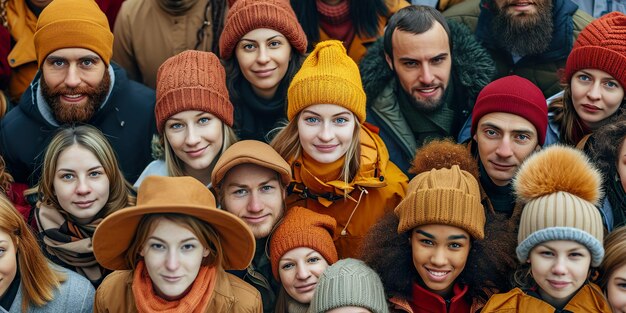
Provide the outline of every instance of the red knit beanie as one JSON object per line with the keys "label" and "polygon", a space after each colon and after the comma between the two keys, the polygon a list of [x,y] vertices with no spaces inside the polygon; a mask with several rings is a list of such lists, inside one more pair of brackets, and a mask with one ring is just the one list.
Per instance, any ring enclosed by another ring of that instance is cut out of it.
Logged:
{"label": "red knit beanie", "polygon": [[626,88],[626,15],[619,12],[611,12],[593,21],[584,28],[580,33],[567,60],[565,71],[565,83],[569,84],[574,73],[582,69],[598,69],[608,73],[616,79],[622,87]]}
{"label": "red knit beanie", "polygon": [[157,76],[155,116],[158,132],[162,134],[166,120],[179,112],[194,110],[206,112],[213,114],[229,126],[233,126],[233,106],[230,101],[225,79],[225,71],[216,55],[209,52],[187,50],[167,59],[159,68]]}
{"label": "red knit beanie", "polygon": [[515,75],[511,75],[496,80],[490,83],[482,89],[477,98],[472,114],[472,121],[471,132],[472,136],[476,133],[478,122],[484,115],[495,112],[500,112],[513,114],[524,118],[534,125],[538,134],[538,141],[539,145],[544,145],[548,122],[547,111],[547,103],[541,90],[529,80]]}
{"label": "red knit beanie", "polygon": [[244,35],[253,30],[261,28],[266,28],[274,30],[284,35],[293,47],[301,53],[305,53],[307,48],[307,38],[288,0],[237,0],[228,11],[228,15],[219,42],[220,55],[223,59],[227,60],[232,57],[235,46]]}
{"label": "red knit beanie", "polygon": [[287,212],[281,223],[271,236],[270,243],[270,260],[274,277],[279,281],[278,265],[281,257],[290,250],[301,247],[307,247],[312,249],[321,254],[329,265],[335,263],[338,259],[336,248],[334,244],[333,238],[336,226],[336,220],[328,215],[318,213],[302,207],[291,207]]}

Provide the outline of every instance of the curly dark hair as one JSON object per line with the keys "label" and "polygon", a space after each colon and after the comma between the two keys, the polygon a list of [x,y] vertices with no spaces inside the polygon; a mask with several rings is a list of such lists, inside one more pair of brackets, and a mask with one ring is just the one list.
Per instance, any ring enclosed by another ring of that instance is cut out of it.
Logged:
{"label": "curly dark hair", "polygon": [[617,167],[618,155],[621,148],[626,137],[626,115],[619,115],[614,118],[595,132],[590,139],[589,154],[591,158],[604,176],[605,183],[614,178],[613,174],[617,172]]}

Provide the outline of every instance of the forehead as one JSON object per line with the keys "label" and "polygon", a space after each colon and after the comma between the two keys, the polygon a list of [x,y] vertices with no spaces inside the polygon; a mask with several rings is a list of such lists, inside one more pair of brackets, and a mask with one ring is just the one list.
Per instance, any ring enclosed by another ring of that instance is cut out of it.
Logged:
{"label": "forehead", "polygon": [[510,113],[502,112],[493,112],[485,115],[480,119],[478,123],[478,127],[490,126],[492,127],[494,126],[498,128],[503,130],[520,131],[530,131],[536,134],[536,130],[533,124],[529,121],[521,116]]}
{"label": "forehead", "polygon": [[468,232],[458,227],[444,224],[428,224],[426,225],[422,225],[418,226],[413,230],[417,231],[421,231],[433,235],[437,239],[445,239],[450,236],[464,235],[468,238],[471,238]]}
{"label": "forehead", "polygon": [[429,59],[441,54],[446,53],[450,54],[449,38],[445,30],[441,24],[437,22],[434,22],[431,28],[425,32],[420,34],[416,34],[409,32],[396,29],[392,35],[392,43],[393,53],[395,58],[425,59]]}
{"label": "forehead", "polygon": [[280,37],[284,37],[281,33],[275,30],[267,28],[259,28],[251,31],[245,34],[241,39],[241,40],[245,40],[262,41],[267,40],[267,39],[279,36]]}
{"label": "forehead", "polygon": [[52,52],[46,58],[60,58],[68,60],[77,60],[85,58],[100,58],[98,54],[88,49],[82,48],[62,48],[64,49],[59,49]]}
{"label": "forehead", "polygon": [[251,185],[255,184],[259,182],[266,182],[272,180],[278,180],[278,173],[273,170],[256,164],[250,163],[244,163],[236,166],[230,169],[225,175],[223,181],[224,185],[232,184],[243,185]]}

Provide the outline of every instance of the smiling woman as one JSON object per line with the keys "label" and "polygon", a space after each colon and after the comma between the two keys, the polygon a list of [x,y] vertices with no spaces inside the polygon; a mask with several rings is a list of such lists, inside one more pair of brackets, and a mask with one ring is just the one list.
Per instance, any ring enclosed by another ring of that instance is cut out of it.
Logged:
{"label": "smiling woman", "polygon": [[91,126],[84,125],[60,130],[51,141],[44,157],[42,176],[36,188],[39,200],[35,213],[35,216],[45,252],[51,260],[60,265],[73,269],[87,278],[97,287],[109,272],[100,266],[95,259],[92,248],[92,239],[94,231],[104,217],[133,203],[132,188],[125,179],[120,169],[114,152],[108,141],[99,130]]}

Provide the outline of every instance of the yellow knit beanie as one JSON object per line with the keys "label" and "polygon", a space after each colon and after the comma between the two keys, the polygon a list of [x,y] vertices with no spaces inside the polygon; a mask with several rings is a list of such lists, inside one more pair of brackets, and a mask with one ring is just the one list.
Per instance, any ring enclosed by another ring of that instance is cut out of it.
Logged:
{"label": "yellow knit beanie", "polygon": [[365,121],[366,113],[366,97],[362,86],[361,77],[356,63],[347,55],[346,50],[342,43],[336,40],[329,40],[318,43],[315,48],[305,60],[301,68],[294,77],[288,90],[288,105],[287,116],[290,121],[302,110],[310,105],[323,104],[335,104],[346,108],[354,114],[361,123]]}
{"label": "yellow knit beanie", "polygon": [[63,48],[83,48],[95,52],[108,65],[112,56],[113,42],[113,35],[110,30],[107,17],[93,0],[55,0],[50,3],[41,13],[38,19],[34,38],[34,42],[39,68],[50,53]]}

